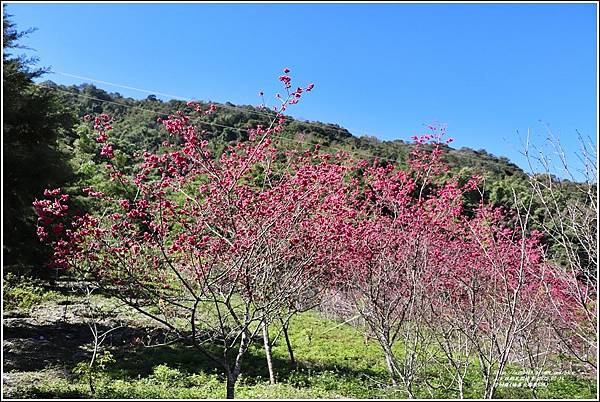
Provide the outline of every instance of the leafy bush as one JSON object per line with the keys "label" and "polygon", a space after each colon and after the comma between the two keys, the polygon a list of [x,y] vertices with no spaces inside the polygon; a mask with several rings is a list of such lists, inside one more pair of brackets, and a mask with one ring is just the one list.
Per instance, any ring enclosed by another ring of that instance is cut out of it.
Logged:
{"label": "leafy bush", "polygon": [[154,368],[154,370],[150,377],[151,382],[160,385],[167,385],[172,386],[176,384],[180,386],[184,379],[184,375],[177,369],[171,368],[165,364],[160,364]]}

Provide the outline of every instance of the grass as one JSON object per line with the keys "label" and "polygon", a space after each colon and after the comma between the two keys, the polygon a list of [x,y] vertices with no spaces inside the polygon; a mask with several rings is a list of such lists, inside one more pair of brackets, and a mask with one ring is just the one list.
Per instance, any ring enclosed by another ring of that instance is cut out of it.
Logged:
{"label": "grass", "polygon": [[4,311],[13,310],[29,311],[32,307],[45,301],[57,299],[59,297],[59,293],[45,288],[40,280],[28,277],[15,275],[9,272],[4,278],[3,283],[3,306]]}
{"label": "grass", "polygon": [[[406,392],[390,385],[382,353],[373,339],[366,342],[360,332],[348,325],[336,327],[338,323],[324,318],[315,312],[307,312],[293,318],[290,328],[290,337],[297,363],[291,365],[285,341],[280,338],[273,349],[274,364],[277,375],[277,385],[269,385],[265,356],[260,340],[252,345],[244,361],[243,372],[236,388],[236,398],[295,398],[406,398]],[[85,379],[72,373],[77,363],[65,363],[62,372],[53,367],[36,372],[36,381],[23,382],[14,397],[25,398],[147,398],[182,399],[223,398],[225,394],[225,381],[220,369],[188,345],[176,344],[152,348],[132,347],[127,343],[109,348],[116,361],[100,372],[95,379],[96,394],[92,395]],[[554,377],[547,385],[534,390],[526,388],[499,388],[497,398],[594,398],[597,392],[595,381],[570,375]],[[466,397],[476,398],[481,396],[482,384],[474,368],[467,377]],[[458,394],[440,389],[430,394],[421,382],[416,383],[416,396],[423,398],[455,398]],[[426,374],[430,379],[445,376],[443,368],[432,365],[427,367]],[[49,309],[61,303],[56,294],[39,296],[44,300],[49,300],[44,306]],[[29,301],[14,304],[31,308]],[[518,371],[520,367],[512,367],[512,371]],[[111,301],[103,300],[109,306]]]}

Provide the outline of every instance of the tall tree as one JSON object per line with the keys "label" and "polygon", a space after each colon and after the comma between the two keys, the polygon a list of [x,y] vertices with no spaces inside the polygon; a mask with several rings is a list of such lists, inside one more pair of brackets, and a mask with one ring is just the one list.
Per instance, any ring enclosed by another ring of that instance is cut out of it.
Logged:
{"label": "tall tree", "polygon": [[36,216],[32,207],[32,201],[48,186],[56,187],[64,184],[71,174],[66,162],[67,156],[59,150],[58,139],[70,134],[74,119],[74,115],[63,107],[52,93],[35,85],[33,79],[42,76],[48,70],[35,67],[37,59],[12,53],[17,49],[26,48],[19,43],[21,39],[31,33],[33,29],[19,31],[5,8],[3,15],[3,89],[4,93],[3,114],[3,169],[4,181],[3,196],[4,208],[3,235],[3,250],[5,267],[29,268],[39,266],[45,257],[44,251],[40,246],[35,234]]}

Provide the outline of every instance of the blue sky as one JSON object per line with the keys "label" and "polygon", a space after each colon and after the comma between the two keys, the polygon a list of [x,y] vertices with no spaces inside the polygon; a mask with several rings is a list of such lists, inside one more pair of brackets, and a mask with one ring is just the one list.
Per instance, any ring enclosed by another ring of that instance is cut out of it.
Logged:
{"label": "blue sky", "polygon": [[[412,135],[424,132],[425,123],[445,123],[456,147],[466,146],[507,157],[523,166],[518,131],[523,137],[529,128],[534,139],[542,141],[549,126],[570,152],[577,148],[577,130],[596,141],[597,76],[596,71],[596,4],[29,4],[17,3],[6,6],[19,28],[37,27],[37,31],[24,40],[40,59],[40,65],[49,66],[52,70],[189,98],[241,104],[259,104],[258,92],[263,89],[268,96],[280,90],[277,77],[285,66],[290,68],[296,84],[315,83],[315,90],[289,113],[296,117],[339,124],[357,135],[373,135],[381,139],[409,139]],[[144,99],[148,94],[96,83],[101,88]],[[44,78],[66,84],[79,83],[84,80],[49,74]]]}

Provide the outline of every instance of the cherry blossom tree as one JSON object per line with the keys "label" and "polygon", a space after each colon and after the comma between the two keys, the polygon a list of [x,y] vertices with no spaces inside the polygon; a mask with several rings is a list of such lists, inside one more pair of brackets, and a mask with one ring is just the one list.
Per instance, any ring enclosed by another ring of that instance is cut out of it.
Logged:
{"label": "cherry blossom tree", "polygon": [[[557,292],[564,290],[564,283],[556,279],[556,267],[546,261],[540,232],[529,230],[528,216],[517,215],[518,221],[512,224],[503,211],[483,203],[474,211],[465,212],[463,195],[478,188],[481,179],[475,176],[463,183],[456,177],[442,175],[448,170],[442,160],[441,134],[435,133],[417,139],[407,171],[388,165],[358,163],[356,176],[350,182],[341,212],[328,223],[330,230],[338,235],[338,241],[332,245],[331,268],[334,275],[332,285],[353,305],[381,346],[393,385],[401,383],[410,398],[415,396],[414,387],[416,381],[424,381],[434,388],[443,386],[455,389],[460,396],[464,396],[464,379],[475,358],[484,387],[482,397],[493,398],[506,366],[515,358],[517,342],[532,339],[532,328],[550,324],[544,288],[552,284]],[[444,362],[452,377],[452,384],[431,384],[419,374],[431,362]],[[573,300],[563,297],[565,314],[573,308]]]}
{"label": "cherry blossom tree", "polygon": [[[437,188],[431,183],[435,176],[446,170],[440,160],[441,152],[440,135],[436,134],[417,139],[408,171],[399,170],[391,165],[359,163],[346,191],[344,202],[338,207],[339,211],[327,224],[329,230],[337,235],[336,241],[332,246],[330,265],[333,272],[332,286],[343,294],[367,325],[367,330],[374,335],[382,348],[392,383],[402,382],[409,397],[414,397],[413,385],[418,371],[427,364],[431,336],[425,329],[423,314],[427,294],[433,277],[432,267],[435,249],[440,247],[436,229],[443,220],[452,218],[456,213],[456,201],[451,196],[456,190],[456,182]],[[400,340],[403,346],[402,357],[397,356],[395,346]],[[423,144],[430,139],[432,144]]]}
{"label": "cherry blossom tree", "polygon": [[[314,87],[292,89],[288,69],[280,78],[287,92],[268,127],[259,126],[249,131],[249,141],[232,145],[217,159],[209,150],[207,137],[191,124],[191,115],[181,111],[162,121],[170,136],[158,153],[144,152],[143,162],[135,174],[127,176],[110,164],[116,153],[110,141],[111,119],[105,115],[95,118],[94,123],[111,178],[122,185],[129,197],[118,199],[89,188],[82,191],[102,206],[102,214],[79,214],[67,217],[69,196],[57,190],[47,191],[45,199],[34,202],[40,218],[39,238],[52,243],[55,249],[54,265],[80,272],[140,312],[169,328],[182,339],[190,339],[203,355],[224,369],[227,381],[227,398],[233,398],[243,359],[252,341],[262,329],[267,340],[269,321],[307,288],[315,285],[321,276],[317,244],[313,239],[310,221],[317,217],[331,190],[342,178],[341,167],[309,152],[302,154],[281,152],[272,139],[283,129],[285,109]],[[215,111],[214,106],[204,112],[197,104],[189,103],[188,107],[201,116]]]}

